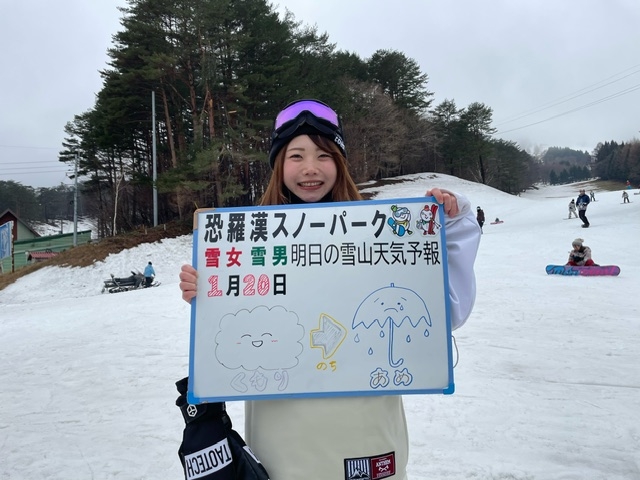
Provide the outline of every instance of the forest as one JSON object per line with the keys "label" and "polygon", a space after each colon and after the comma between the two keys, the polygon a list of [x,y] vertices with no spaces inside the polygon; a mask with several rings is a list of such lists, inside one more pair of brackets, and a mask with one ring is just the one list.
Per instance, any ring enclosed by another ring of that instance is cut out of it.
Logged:
{"label": "forest", "polygon": [[[298,98],[319,98],[339,112],[344,126],[350,170],[357,183],[425,171],[439,172],[478,182],[515,194],[540,181],[553,183],[593,177],[640,181],[640,145],[600,143],[593,154],[557,149],[547,159],[534,157],[512,142],[494,138],[491,107],[478,102],[459,107],[452,98],[433,105],[428,76],[413,59],[396,50],[377,50],[369,59],[338,49],[325,34],[296,20],[290,12],[281,17],[266,0],[130,0],[122,10],[122,28],[113,38],[108,67],[101,74],[104,83],[92,109],[78,114],[67,123],[60,161],[77,168],[83,214],[96,218],[101,238],[153,223],[153,186],[157,189],[159,223],[189,219],[196,208],[244,206],[257,203],[271,174],[267,156],[273,119],[281,108]],[[63,198],[55,211],[29,213],[38,216],[64,213],[69,192],[40,189],[29,202],[53,209],[53,203],[39,196],[53,194]]]}

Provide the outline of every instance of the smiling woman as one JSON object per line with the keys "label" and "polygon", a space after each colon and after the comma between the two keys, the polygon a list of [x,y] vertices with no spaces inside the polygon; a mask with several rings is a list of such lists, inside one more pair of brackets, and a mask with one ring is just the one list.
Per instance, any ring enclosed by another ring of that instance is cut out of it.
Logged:
{"label": "smiling woman", "polygon": [[284,184],[294,196],[305,202],[318,202],[327,197],[336,181],[337,173],[336,165],[331,154],[316,145],[308,135],[301,135],[291,140],[285,149],[283,175]]}
{"label": "smiling woman", "polygon": [[327,105],[316,100],[301,100],[288,104],[277,117],[271,137],[272,141],[269,157],[273,172],[260,204],[265,205],[292,204],[312,202],[362,200],[361,196],[348,170],[342,125],[338,115]]}
{"label": "smiling woman", "polygon": [[[302,478],[377,478],[390,477],[405,480],[408,460],[408,431],[401,394],[316,398],[282,398],[271,400],[246,400],[245,405],[245,432],[247,443],[263,463],[272,478],[280,480],[296,480]],[[319,101],[306,99],[294,102],[285,107],[276,118],[269,157],[273,172],[260,204],[265,205],[302,204],[360,200],[361,196],[347,168],[346,150],[339,116],[327,105]],[[475,299],[475,278],[473,267],[480,239],[480,230],[469,202],[465,197],[446,190],[435,188],[426,191],[426,196],[433,196],[444,211],[447,233],[446,246],[448,253],[450,315],[452,328],[460,327],[469,316]],[[261,314],[255,330],[245,325],[232,346],[234,350],[245,349],[244,358],[257,368],[262,361],[268,361],[275,352],[286,353],[290,356],[278,359],[280,365],[291,356],[292,349],[285,347],[300,345],[298,336],[288,337],[282,332],[266,328]],[[395,356],[393,333],[414,324],[398,315],[383,333],[384,339],[381,350],[392,366],[400,366],[404,360]],[[197,294],[198,271],[191,265],[183,265],[180,275],[182,296],[185,301],[191,301]],[[406,344],[414,334],[428,335],[429,315],[425,308],[425,314],[419,318],[421,327],[402,333]],[[263,341],[265,332],[273,334],[278,343]],[[322,291],[308,291],[309,298],[323,295]],[[366,329],[369,324],[363,320],[356,325]],[[326,298],[328,304],[336,299]]]}

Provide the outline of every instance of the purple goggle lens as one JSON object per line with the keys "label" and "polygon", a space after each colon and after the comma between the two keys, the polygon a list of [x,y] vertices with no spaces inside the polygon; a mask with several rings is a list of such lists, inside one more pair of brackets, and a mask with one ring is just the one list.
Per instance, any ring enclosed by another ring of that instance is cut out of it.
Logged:
{"label": "purple goggle lens", "polygon": [[277,116],[275,121],[274,130],[278,130],[285,124],[297,118],[300,113],[307,111],[319,118],[327,121],[336,127],[340,127],[338,116],[329,106],[321,102],[314,100],[302,100],[293,103],[284,108]]}

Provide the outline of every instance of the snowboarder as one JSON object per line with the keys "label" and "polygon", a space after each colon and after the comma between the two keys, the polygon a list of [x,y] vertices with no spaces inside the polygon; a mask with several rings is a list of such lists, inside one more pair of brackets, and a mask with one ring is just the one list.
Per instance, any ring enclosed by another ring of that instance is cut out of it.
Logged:
{"label": "snowboarder", "polygon": [[569,204],[569,214],[568,218],[570,219],[572,218],[572,214],[576,217],[574,218],[578,218],[578,214],[576,208],[575,200],[573,199],[572,199]]}
{"label": "snowboarder", "polygon": [[568,261],[566,265],[577,266],[598,266],[594,262],[591,257],[591,248],[583,244],[584,240],[581,238],[576,238],[572,243],[573,250],[569,252],[569,257]]}
{"label": "snowboarder", "polygon": [[590,192],[590,200],[595,202],[596,201],[594,192],[593,191],[592,189]]}
{"label": "snowboarder", "polygon": [[590,197],[586,194],[584,189],[581,189],[578,197],[577,198],[576,203],[578,210],[579,214],[579,218],[583,221],[582,228],[589,228],[590,224],[586,216],[587,207],[590,202]]}
{"label": "snowboarder", "polygon": [[485,217],[484,212],[479,205],[477,208],[477,215],[476,217],[482,233],[482,228],[485,221]]}
{"label": "snowboarder", "polygon": [[623,203],[628,203],[630,202],[629,197],[627,191],[623,191],[622,193]]}
{"label": "snowboarder", "polygon": [[409,209],[405,207],[399,207],[394,204],[391,208],[392,214],[388,219],[387,223],[391,226],[392,229],[395,234],[401,237],[406,234],[410,235],[414,233],[410,230],[411,218],[411,213]]}
{"label": "snowboarder", "polygon": [[155,276],[155,272],[151,262],[150,260],[144,270],[145,283],[145,287],[149,287],[152,283]]}

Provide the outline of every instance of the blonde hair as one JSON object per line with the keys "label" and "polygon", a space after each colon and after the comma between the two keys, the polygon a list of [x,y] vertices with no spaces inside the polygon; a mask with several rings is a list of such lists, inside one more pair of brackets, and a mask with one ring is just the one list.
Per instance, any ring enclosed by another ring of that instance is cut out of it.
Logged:
{"label": "blonde hair", "polygon": [[[310,134],[309,137],[314,143],[318,147],[327,152],[330,153],[336,165],[337,173],[336,181],[331,191],[331,197],[332,201],[342,201],[363,200],[348,170],[348,166],[347,161],[335,143],[323,136]],[[259,203],[260,206],[289,204],[290,200],[285,186],[283,177],[284,171],[284,159],[288,143],[278,153],[275,160],[272,175],[265,191]]]}

